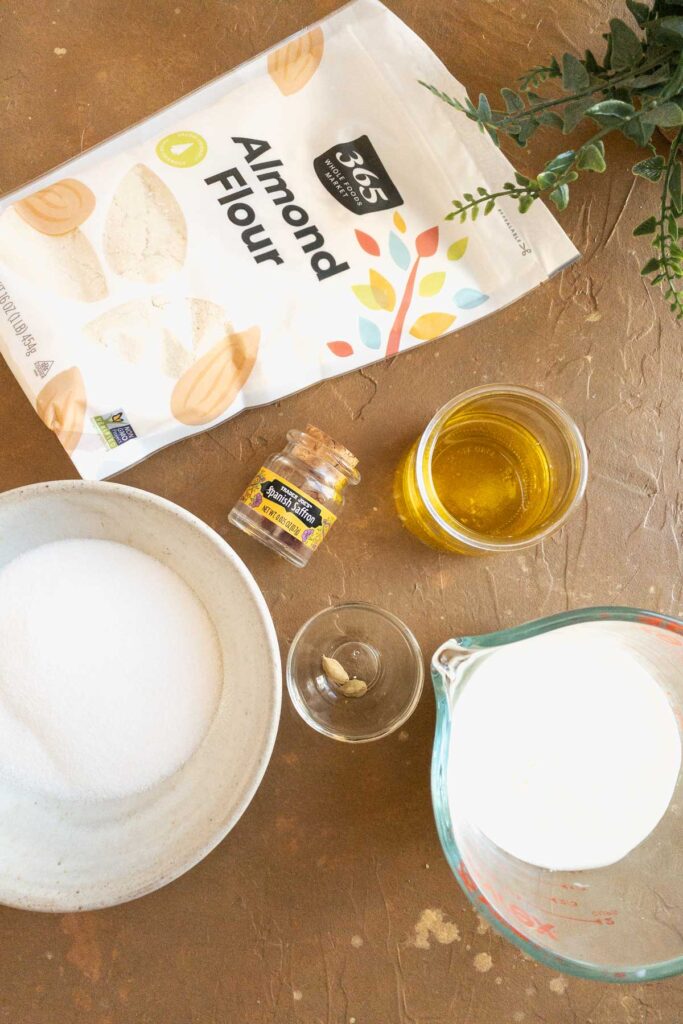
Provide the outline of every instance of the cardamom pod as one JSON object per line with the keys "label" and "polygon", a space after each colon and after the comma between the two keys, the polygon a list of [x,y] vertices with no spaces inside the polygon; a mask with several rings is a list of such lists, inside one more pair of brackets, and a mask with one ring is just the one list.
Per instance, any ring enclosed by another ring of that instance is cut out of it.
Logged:
{"label": "cardamom pod", "polygon": [[364,696],[368,689],[368,684],[362,680],[354,678],[355,679],[350,679],[346,682],[339,684],[339,688],[344,695],[345,696],[355,698]]}
{"label": "cardamom pod", "polygon": [[329,681],[340,687],[344,684],[350,682],[350,677],[339,661],[333,658],[322,656],[322,669]]}

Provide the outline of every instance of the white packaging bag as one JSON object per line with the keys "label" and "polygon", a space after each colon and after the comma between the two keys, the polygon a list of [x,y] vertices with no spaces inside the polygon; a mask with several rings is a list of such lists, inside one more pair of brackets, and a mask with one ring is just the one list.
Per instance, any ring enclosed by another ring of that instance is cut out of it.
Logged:
{"label": "white packaging bag", "polygon": [[512,201],[503,200],[490,216],[462,224],[443,220],[453,198],[483,183],[493,188],[511,177],[511,165],[476,125],[455,113],[418,83],[421,79],[463,100],[464,90],[425,44],[377,0],[355,0],[307,31],[216,80],[149,119],[67,163],[0,202],[0,349],[38,414],[55,431],[83,478],[101,479],[117,473],[164,446],[216,424],[250,406],[265,404],[315,383],[406,350],[502,308],[575,259],[577,251],[540,202],[521,219]]}

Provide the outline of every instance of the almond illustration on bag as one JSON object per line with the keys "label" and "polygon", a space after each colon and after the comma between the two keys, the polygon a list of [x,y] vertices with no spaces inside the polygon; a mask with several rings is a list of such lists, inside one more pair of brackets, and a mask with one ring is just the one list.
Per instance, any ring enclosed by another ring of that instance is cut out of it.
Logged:
{"label": "almond illustration on bag", "polygon": [[246,381],[256,361],[260,332],[256,326],[245,331],[229,335],[185,372],[175,386],[171,401],[171,409],[175,418],[186,425],[194,426],[208,424],[228,409]]}
{"label": "almond illustration on bag", "polygon": [[78,180],[68,178],[60,180],[10,205],[0,216],[0,261],[27,281],[64,298],[86,303],[96,302],[106,298],[108,290],[102,266],[93,246],[81,229],[94,210],[96,202],[93,192]]}
{"label": "almond illustration on bag", "polygon": [[323,31],[319,26],[296,38],[282,47],[270,53],[267,60],[269,74],[283,95],[288,96],[301,90],[309,81],[315,73],[322,59],[324,44]]}
{"label": "almond illustration on bag", "polygon": [[83,224],[95,209],[96,199],[91,190],[82,183],[74,179],[63,179],[50,186],[26,197],[15,204],[15,209],[26,223],[43,234],[51,236],[60,236],[75,230]]}
{"label": "almond illustration on bag", "polygon": [[46,425],[56,434],[66,451],[70,454],[75,450],[81,438],[87,402],[84,383],[80,370],[75,366],[58,374],[41,389],[36,400],[36,411]]}

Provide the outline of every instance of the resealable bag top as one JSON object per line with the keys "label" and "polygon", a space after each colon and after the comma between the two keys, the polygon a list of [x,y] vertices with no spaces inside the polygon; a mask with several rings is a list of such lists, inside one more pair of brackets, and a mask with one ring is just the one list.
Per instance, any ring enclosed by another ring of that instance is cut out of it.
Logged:
{"label": "resealable bag top", "polygon": [[418,83],[421,79],[463,100],[464,90],[423,42],[377,0],[356,0],[308,30],[203,87],[149,119],[55,170],[0,202],[0,349],[38,414],[57,435],[83,478],[101,479],[126,468],[163,446],[216,424],[250,406],[267,403],[319,381],[419,345],[503,307],[573,260],[578,254],[548,211],[538,202],[521,220],[512,201],[501,201],[491,215],[465,224],[443,221],[452,198],[483,183],[493,188],[511,177],[511,165],[478,127],[446,106]]}

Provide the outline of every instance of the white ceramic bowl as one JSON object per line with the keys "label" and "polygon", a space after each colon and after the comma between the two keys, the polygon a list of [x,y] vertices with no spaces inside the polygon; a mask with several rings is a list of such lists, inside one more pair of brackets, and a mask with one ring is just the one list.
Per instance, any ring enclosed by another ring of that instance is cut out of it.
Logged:
{"label": "white ceramic bowl", "polygon": [[189,761],[172,777],[144,792],[129,798],[90,802],[71,802],[37,796],[0,781],[0,902],[25,909],[60,912],[107,907],[158,889],[196,864],[224,838],[249,804],[264,773],[275,739],[281,703],[281,677],[278,647],[270,615],[255,581],[237,555],[213,530],[179,506],[143,491],[111,483],[64,481],[30,486],[0,494],[0,567],[19,554],[42,543],[64,538],[100,538],[127,543],[167,564],[191,586],[208,609],[219,635],[226,672],[221,702],[207,736]]}

